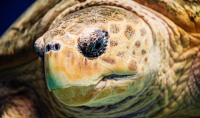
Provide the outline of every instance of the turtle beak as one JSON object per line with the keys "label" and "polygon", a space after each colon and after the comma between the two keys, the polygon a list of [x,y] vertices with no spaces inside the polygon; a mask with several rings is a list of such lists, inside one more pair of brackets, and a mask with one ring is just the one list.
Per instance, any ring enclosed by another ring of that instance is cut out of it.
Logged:
{"label": "turtle beak", "polygon": [[103,77],[104,76],[111,74],[113,74],[113,71],[109,68],[103,65],[98,61],[96,60],[90,60],[86,58],[82,55],[79,52],[75,47],[62,43],[62,41],[57,40],[55,41],[50,42],[46,45],[45,54],[45,58],[44,62],[45,66],[45,72],[47,81],[47,85],[50,91],[59,89],[66,88],[73,86],[88,86],[97,84]]}
{"label": "turtle beak", "polygon": [[44,63],[44,45],[43,36],[38,39],[36,41],[34,45],[34,48],[36,52],[41,58]]}

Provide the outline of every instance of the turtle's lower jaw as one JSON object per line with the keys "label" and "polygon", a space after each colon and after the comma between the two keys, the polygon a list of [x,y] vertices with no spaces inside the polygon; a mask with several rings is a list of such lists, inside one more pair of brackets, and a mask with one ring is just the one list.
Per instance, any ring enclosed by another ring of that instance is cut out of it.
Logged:
{"label": "turtle's lower jaw", "polygon": [[[121,96],[121,94],[125,94],[125,92],[128,96],[130,94],[127,94],[131,87],[132,89],[136,82],[133,77],[132,75],[110,75],[102,78],[97,84],[88,86],[74,86],[66,88],[55,90],[53,90],[54,95],[55,95],[60,102],[66,105],[71,106],[83,106],[81,105],[90,106],[94,106],[96,107],[104,105],[113,104],[122,100],[126,98],[127,96],[125,95]],[[115,100],[110,101],[109,103],[107,102],[102,102],[102,100],[104,100],[113,99],[113,95]],[[140,91],[142,89],[136,89],[139,90],[134,93],[136,93]]]}

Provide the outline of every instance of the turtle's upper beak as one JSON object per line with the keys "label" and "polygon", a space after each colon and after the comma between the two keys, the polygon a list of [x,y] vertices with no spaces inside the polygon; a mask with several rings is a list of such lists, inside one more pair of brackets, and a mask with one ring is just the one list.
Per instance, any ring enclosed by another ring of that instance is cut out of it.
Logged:
{"label": "turtle's upper beak", "polygon": [[65,44],[60,41],[56,40],[56,41],[49,42],[46,46],[45,57],[44,64],[45,62],[45,71],[46,75],[47,83],[49,90],[54,90],[62,88],[67,88],[73,86],[85,86],[94,85],[98,83],[103,77],[104,76],[111,74],[113,74],[113,71],[99,62],[95,60],[90,60],[81,55],[75,47],[68,45]]}

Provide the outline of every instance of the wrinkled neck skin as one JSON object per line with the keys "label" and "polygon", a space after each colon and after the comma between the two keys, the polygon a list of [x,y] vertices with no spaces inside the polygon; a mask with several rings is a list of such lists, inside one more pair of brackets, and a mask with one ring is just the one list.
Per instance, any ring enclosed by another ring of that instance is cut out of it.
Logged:
{"label": "wrinkled neck skin", "polygon": [[[193,114],[190,112],[198,111],[199,105],[200,105],[198,101],[199,97],[199,72],[200,68],[199,63],[199,54],[200,40],[188,34],[169,20],[163,16],[151,10],[136,3],[135,3],[130,6],[134,6],[131,10],[135,13],[147,23],[151,29],[153,38],[153,46],[151,50],[151,60],[155,70],[144,75],[148,81],[143,85],[142,90],[138,93],[134,95],[128,97],[123,100],[113,104],[95,107],[95,105],[88,105],[79,107],[75,107],[65,106],[65,110],[62,109],[64,114],[71,116],[80,117],[121,117],[168,117],[174,117],[183,115],[188,116],[196,116],[200,115],[200,114]],[[103,102],[109,102],[105,99],[101,101],[99,103]],[[54,99],[58,103],[56,104],[60,104],[55,98]],[[187,112],[183,111],[187,108]]]}

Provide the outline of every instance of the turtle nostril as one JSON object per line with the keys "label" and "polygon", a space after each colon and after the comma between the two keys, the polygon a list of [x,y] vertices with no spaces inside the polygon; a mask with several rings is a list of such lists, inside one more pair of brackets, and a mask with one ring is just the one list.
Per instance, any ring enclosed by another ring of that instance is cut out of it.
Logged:
{"label": "turtle nostril", "polygon": [[46,46],[46,52],[49,52],[51,48],[49,44]]}
{"label": "turtle nostril", "polygon": [[55,44],[54,46],[54,50],[57,51],[60,49],[60,44]]}
{"label": "turtle nostril", "polygon": [[53,41],[49,43],[48,43],[46,47],[46,52],[48,52],[52,50],[53,51],[58,51],[59,50],[61,46],[58,42]]}

